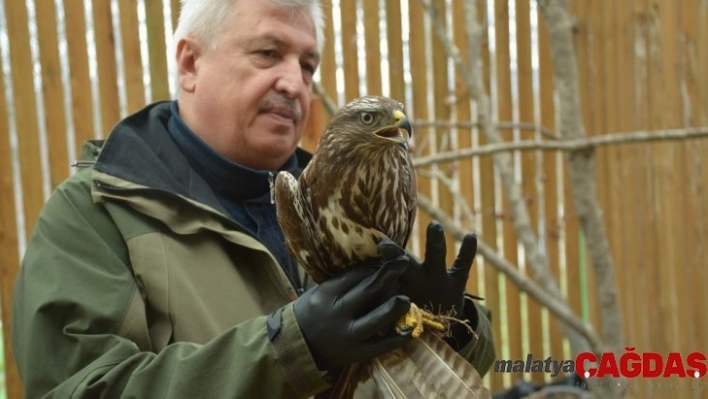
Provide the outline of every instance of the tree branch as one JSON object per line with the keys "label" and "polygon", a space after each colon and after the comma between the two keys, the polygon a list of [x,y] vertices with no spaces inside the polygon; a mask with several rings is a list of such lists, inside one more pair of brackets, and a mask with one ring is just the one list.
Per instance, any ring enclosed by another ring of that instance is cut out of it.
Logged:
{"label": "tree branch", "polygon": [[414,166],[419,167],[435,163],[446,162],[470,157],[488,155],[502,152],[520,150],[565,151],[575,151],[588,150],[600,147],[620,144],[624,144],[701,138],[708,137],[708,126],[695,128],[648,131],[641,131],[610,134],[588,138],[581,138],[558,141],[547,141],[529,140],[512,143],[508,142],[484,145],[474,148],[469,148],[457,151],[440,153],[424,157],[419,157],[414,160]]}
{"label": "tree branch", "polygon": [[[523,130],[536,131],[552,140],[560,140],[559,136],[549,129],[537,124],[529,122],[516,122],[500,121],[495,123],[496,129],[518,129]],[[458,121],[440,121],[414,120],[412,124],[414,128],[426,128],[430,127],[439,128],[477,128],[481,127],[480,122]]]}
{"label": "tree branch", "polygon": [[[574,206],[579,217],[581,226],[585,235],[589,255],[593,265],[596,278],[597,295],[600,306],[600,321],[603,340],[616,354],[623,350],[623,333],[621,313],[618,296],[614,262],[604,225],[602,213],[597,197],[594,162],[592,154],[571,151],[568,155],[569,174]],[[558,97],[560,122],[559,130],[563,139],[576,140],[586,137],[581,111],[576,57],[573,43],[572,20],[568,14],[566,1],[556,0],[539,0],[538,3],[548,29],[556,90]]]}

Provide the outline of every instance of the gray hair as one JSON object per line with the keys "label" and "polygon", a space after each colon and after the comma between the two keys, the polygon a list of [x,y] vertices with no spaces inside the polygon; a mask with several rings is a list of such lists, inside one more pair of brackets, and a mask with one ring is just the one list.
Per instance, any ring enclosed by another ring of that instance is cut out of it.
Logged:
{"label": "gray hair", "polygon": [[[193,36],[207,46],[212,47],[216,45],[216,41],[223,28],[224,23],[234,9],[233,5],[239,0],[181,0],[181,11],[177,27],[174,34],[173,41],[174,47],[182,39],[187,36]],[[319,0],[269,0],[274,4],[284,7],[289,7],[309,12],[315,24],[317,43],[321,50],[324,40],[324,17],[321,5]]]}

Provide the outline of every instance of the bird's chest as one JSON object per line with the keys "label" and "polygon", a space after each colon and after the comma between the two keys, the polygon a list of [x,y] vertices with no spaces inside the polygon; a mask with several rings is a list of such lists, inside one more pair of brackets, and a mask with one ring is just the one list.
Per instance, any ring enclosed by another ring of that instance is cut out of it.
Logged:
{"label": "bird's chest", "polygon": [[363,164],[352,165],[339,175],[335,184],[329,185],[331,190],[316,215],[320,229],[327,238],[336,241],[348,261],[358,261],[378,255],[377,243],[384,237],[388,237],[397,242],[407,236],[409,225],[411,194],[411,176],[404,159],[389,158],[371,158]]}

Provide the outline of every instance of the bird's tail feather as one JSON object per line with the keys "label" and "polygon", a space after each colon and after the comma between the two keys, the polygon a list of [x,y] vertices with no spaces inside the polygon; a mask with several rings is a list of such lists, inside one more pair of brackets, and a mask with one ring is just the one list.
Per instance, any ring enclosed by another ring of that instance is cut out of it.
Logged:
{"label": "bird's tail feather", "polygon": [[415,339],[401,349],[379,357],[373,360],[370,367],[370,372],[382,397],[387,399],[418,398],[460,398],[491,399],[491,394],[483,385],[479,374],[474,367],[451,348],[435,334],[426,332],[419,339]]}

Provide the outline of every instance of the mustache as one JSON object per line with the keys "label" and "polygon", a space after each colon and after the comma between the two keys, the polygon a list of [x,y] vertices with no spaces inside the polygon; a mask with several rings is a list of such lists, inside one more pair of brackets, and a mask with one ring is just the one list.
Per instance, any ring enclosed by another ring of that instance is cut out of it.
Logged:
{"label": "mustache", "polygon": [[268,112],[276,108],[283,109],[289,111],[296,122],[302,120],[303,112],[299,102],[297,100],[288,98],[283,96],[276,95],[265,98],[262,102],[259,108],[259,112]]}

